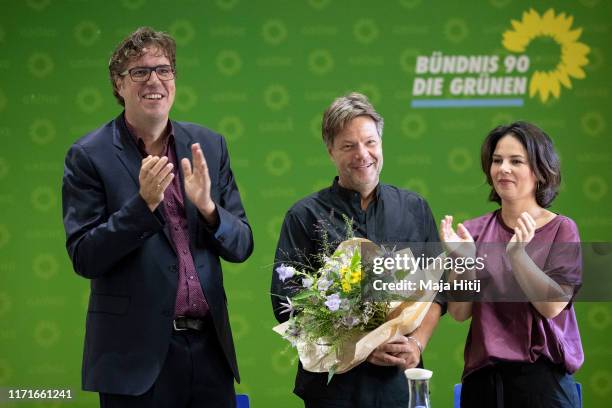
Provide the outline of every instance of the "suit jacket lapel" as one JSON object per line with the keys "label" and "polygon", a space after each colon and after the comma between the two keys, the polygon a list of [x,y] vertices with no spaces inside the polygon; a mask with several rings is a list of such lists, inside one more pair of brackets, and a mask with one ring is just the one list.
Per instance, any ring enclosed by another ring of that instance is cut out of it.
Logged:
{"label": "suit jacket lapel", "polygon": [[116,153],[120,161],[123,165],[136,185],[139,189],[139,175],[142,158],[135,143],[131,143],[128,138],[131,137],[128,132],[123,121],[122,114],[114,120],[113,143],[117,149]]}

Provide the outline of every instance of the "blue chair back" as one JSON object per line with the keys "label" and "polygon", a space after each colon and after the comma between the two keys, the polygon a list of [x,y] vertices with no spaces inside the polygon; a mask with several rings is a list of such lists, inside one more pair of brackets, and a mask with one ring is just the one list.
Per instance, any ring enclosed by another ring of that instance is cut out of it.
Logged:
{"label": "blue chair back", "polygon": [[453,407],[456,408],[460,408],[460,403],[462,384],[460,383],[454,385],[454,403]]}
{"label": "blue chair back", "polygon": [[250,403],[248,395],[244,394],[237,394],[236,397],[236,408],[248,408],[250,407]]}
{"label": "blue chair back", "polygon": [[[462,384],[460,383],[454,385],[454,408],[460,408],[460,404],[461,394]],[[581,407],[583,406],[582,399],[582,387],[580,383],[576,382],[576,386],[579,399],[579,406]]]}

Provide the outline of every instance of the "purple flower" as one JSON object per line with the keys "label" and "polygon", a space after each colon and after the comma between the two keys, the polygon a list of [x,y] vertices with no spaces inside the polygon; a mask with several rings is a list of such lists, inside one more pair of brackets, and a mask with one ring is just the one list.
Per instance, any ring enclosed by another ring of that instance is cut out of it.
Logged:
{"label": "purple flower", "polygon": [[317,285],[317,289],[320,291],[325,291],[330,287],[332,283],[331,281],[324,278],[320,278]]}
{"label": "purple flower", "polygon": [[279,279],[283,282],[287,279],[292,277],[295,273],[295,269],[291,266],[287,266],[283,264],[280,265],[280,266],[276,268],[276,271],[279,277]]}
{"label": "purple flower", "polygon": [[323,303],[327,306],[330,311],[337,311],[339,308],[341,302],[338,294],[334,294],[327,296],[327,301]]}
{"label": "purple flower", "polygon": [[308,289],[312,286],[314,281],[313,278],[309,277],[307,277],[302,279],[302,285],[303,287]]}

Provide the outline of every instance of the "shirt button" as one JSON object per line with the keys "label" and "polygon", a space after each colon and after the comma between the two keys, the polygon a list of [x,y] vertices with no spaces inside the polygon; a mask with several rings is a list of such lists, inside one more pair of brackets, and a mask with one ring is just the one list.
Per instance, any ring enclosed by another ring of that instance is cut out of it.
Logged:
{"label": "shirt button", "polygon": [[187,254],[188,251],[185,249],[181,252],[184,254]]}
{"label": "shirt button", "polygon": [[188,278],[192,280],[195,278],[192,276],[191,276]]}
{"label": "shirt button", "polygon": [[196,305],[195,302],[194,304],[193,302],[192,307],[194,307],[195,309]]}

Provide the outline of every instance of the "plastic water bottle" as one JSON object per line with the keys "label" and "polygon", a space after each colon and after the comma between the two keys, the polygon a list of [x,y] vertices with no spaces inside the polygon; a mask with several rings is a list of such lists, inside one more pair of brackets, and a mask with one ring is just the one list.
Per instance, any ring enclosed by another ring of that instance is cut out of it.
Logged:
{"label": "plastic water bottle", "polygon": [[418,368],[411,368],[404,371],[408,381],[409,394],[410,398],[408,408],[431,408],[429,397],[429,380],[432,376],[432,371]]}

